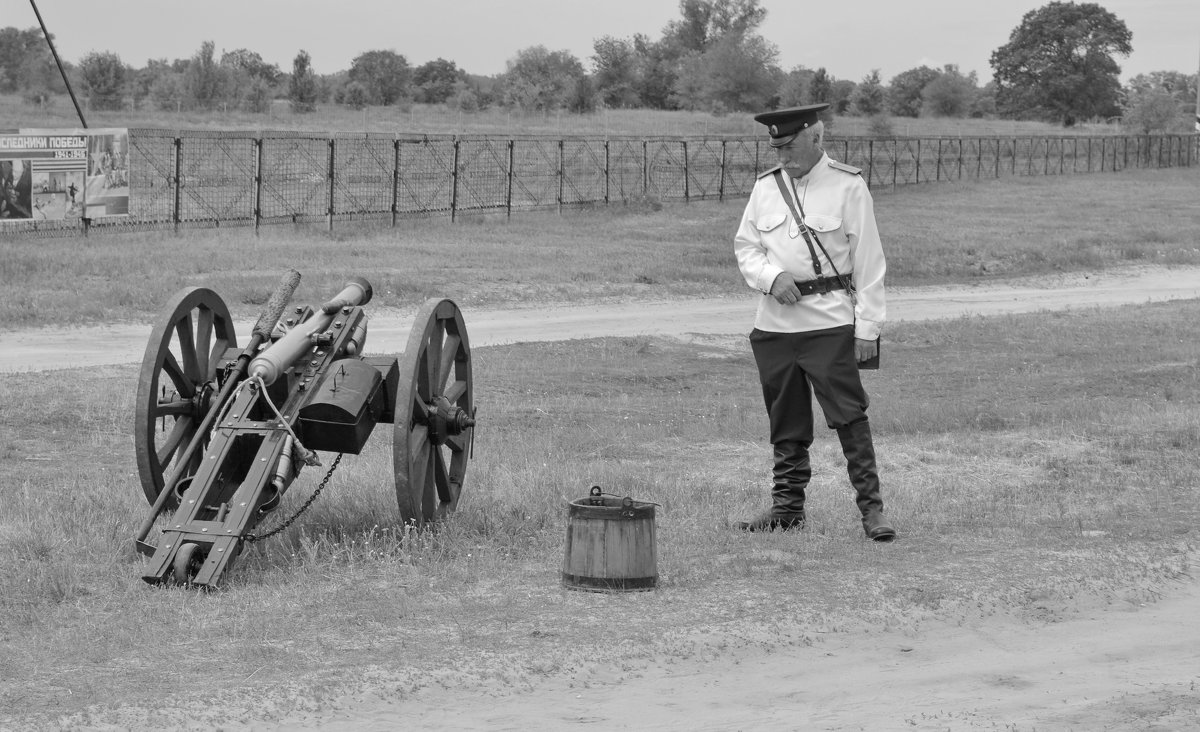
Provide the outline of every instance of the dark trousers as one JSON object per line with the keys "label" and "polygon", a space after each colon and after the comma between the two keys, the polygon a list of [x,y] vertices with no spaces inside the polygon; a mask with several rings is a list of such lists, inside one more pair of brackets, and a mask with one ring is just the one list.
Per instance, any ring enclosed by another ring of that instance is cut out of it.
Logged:
{"label": "dark trousers", "polygon": [[865,419],[869,400],[861,381],[855,357],[853,325],[796,333],[778,333],[755,330],[749,335],[758,370],[770,423],[770,441],[774,444],[797,442],[809,447],[813,439],[813,423],[812,398],[814,394],[824,414],[828,427],[835,430]]}
{"label": "dark trousers", "polygon": [[802,514],[806,488],[811,474],[807,452],[813,441],[814,423],[812,399],[815,394],[829,428],[837,430],[847,457],[851,480],[859,494],[860,507],[879,505],[878,484],[866,412],[869,400],[861,381],[855,357],[853,325],[796,333],[778,333],[755,330],[749,336],[758,369],[770,425],[770,439],[774,447],[773,513],[783,516]]}

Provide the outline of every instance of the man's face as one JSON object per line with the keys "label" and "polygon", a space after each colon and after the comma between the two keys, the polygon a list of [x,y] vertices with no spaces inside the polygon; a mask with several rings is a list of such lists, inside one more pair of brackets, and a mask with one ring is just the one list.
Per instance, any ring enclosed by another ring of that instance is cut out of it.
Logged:
{"label": "man's face", "polygon": [[775,148],[780,163],[790,176],[797,178],[807,174],[820,159],[823,152],[814,139],[807,132],[803,132],[785,145]]}

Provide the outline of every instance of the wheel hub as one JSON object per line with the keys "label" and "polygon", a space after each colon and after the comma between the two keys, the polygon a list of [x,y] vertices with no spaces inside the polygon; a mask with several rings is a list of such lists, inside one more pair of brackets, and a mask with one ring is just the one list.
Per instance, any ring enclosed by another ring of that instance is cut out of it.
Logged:
{"label": "wheel hub", "polygon": [[429,422],[429,441],[435,445],[443,445],[449,437],[459,435],[468,429],[475,426],[475,419],[464,410],[451,402],[443,395],[438,395],[428,403],[427,415]]}

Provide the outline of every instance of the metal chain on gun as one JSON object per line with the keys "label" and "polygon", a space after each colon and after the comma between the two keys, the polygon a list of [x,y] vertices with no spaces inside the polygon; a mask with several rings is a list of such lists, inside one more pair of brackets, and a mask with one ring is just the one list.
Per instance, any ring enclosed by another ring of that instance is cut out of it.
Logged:
{"label": "metal chain on gun", "polygon": [[247,534],[242,538],[248,543],[252,543],[270,538],[286,529],[304,513],[313,503],[327,485],[339,463],[344,453],[339,453],[333,461],[323,479],[313,493],[295,513],[278,526],[263,534]]}

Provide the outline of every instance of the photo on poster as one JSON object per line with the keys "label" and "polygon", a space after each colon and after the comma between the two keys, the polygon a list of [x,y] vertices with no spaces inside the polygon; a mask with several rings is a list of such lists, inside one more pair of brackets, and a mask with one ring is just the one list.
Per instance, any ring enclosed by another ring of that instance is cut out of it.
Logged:
{"label": "photo on poster", "polygon": [[88,218],[127,215],[129,211],[128,131],[124,129],[90,131],[88,138],[88,164],[84,198],[85,214]]}
{"label": "photo on poster", "polygon": [[81,191],[84,179],[83,170],[39,170],[35,169],[33,175],[32,200],[32,212],[34,220],[64,220],[81,218],[83,212]]}
{"label": "photo on poster", "polygon": [[33,218],[32,192],[32,168],[30,158],[7,157],[0,160],[0,220],[29,220]]}

